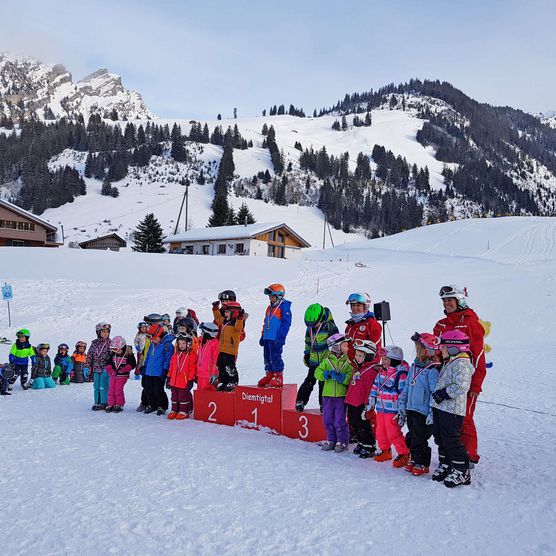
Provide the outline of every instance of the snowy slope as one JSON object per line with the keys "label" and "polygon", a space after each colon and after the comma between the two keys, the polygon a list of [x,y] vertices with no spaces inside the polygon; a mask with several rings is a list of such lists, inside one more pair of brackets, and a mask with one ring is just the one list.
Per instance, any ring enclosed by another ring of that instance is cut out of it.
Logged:
{"label": "snowy slope", "polygon": [[[238,362],[242,384],[251,383],[261,376],[262,356],[257,342],[266,301],[260,290],[271,281],[285,282],[295,315],[285,351],[287,381],[302,382],[303,310],[312,301],[329,305],[338,323],[348,317],[344,300],[350,291],[369,290],[374,300],[389,299],[394,317],[388,331],[411,359],[411,332],[430,329],[442,314],[438,294],[439,285],[456,282],[469,286],[471,306],[492,323],[490,368],[476,413],[482,459],[474,471],[472,486],[452,492],[426,478],[415,478],[386,464],[360,460],[349,454],[324,454],[315,446],[262,433],[195,422],[177,423],[133,412],[140,392],[137,381],[128,382],[126,411],[121,416],[91,413],[91,384],[76,385],[45,392],[22,392],[18,387],[11,398],[0,398],[0,418],[3,424],[3,462],[24,462],[29,475],[22,481],[22,465],[5,465],[0,480],[4,507],[0,528],[6,554],[68,553],[95,554],[102,552],[134,554],[170,553],[285,554],[305,552],[367,554],[371,552],[425,554],[554,554],[556,550],[554,484],[551,462],[555,440],[556,390],[549,376],[556,353],[553,332],[556,303],[556,255],[546,244],[556,225],[556,219],[509,218],[448,223],[320,252],[309,252],[305,261],[210,257],[9,248],[0,248],[0,280],[14,284],[13,327],[8,330],[4,313],[0,317],[0,336],[12,336],[18,326],[30,327],[34,343],[91,340],[95,321],[110,320],[116,333],[132,339],[136,321],[149,311],[170,311],[183,304],[195,308],[202,319],[210,319],[210,304],[219,290],[233,287],[250,315]],[[35,505],[38,499],[48,500],[48,516],[66,516],[69,526],[37,527],[46,510]],[[6,359],[8,347],[0,345],[0,359]],[[492,248],[485,254],[485,242],[490,236]]]}

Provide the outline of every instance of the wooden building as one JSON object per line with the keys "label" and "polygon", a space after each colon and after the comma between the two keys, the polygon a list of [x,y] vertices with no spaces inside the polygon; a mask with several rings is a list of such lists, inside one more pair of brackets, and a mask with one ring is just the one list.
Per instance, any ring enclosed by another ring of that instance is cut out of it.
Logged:
{"label": "wooden building", "polygon": [[62,244],[57,241],[57,227],[39,218],[33,214],[7,201],[0,199],[0,246],[20,246],[43,247],[57,247]]}
{"label": "wooden building", "polygon": [[169,246],[169,253],[233,256],[231,255],[254,256],[264,256],[291,259],[300,258],[302,248],[310,247],[310,244],[284,223],[254,223],[256,224],[193,229],[186,232],[166,237],[162,242]]}
{"label": "wooden building", "polygon": [[90,239],[79,243],[79,247],[83,249],[90,249],[119,251],[120,248],[124,248],[128,245],[125,240],[115,233],[112,233],[107,235],[96,238]]}

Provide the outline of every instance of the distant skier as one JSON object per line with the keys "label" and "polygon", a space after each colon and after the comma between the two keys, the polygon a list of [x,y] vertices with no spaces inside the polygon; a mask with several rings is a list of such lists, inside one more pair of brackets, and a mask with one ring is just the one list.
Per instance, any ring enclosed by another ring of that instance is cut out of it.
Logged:
{"label": "distant skier", "polygon": [[99,322],[96,326],[97,337],[92,341],[87,354],[86,365],[93,377],[94,385],[94,403],[92,407],[93,411],[105,410],[108,404],[108,394],[110,381],[110,377],[106,371],[106,367],[110,359],[110,338],[111,324],[104,322]]}

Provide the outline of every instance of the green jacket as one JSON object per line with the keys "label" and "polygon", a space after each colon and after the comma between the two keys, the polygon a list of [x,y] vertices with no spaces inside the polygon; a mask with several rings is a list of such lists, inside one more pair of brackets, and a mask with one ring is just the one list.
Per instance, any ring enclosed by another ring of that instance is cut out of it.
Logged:
{"label": "green jacket", "polygon": [[312,367],[317,367],[325,358],[328,353],[327,339],[331,336],[339,331],[328,308],[324,308],[324,318],[322,323],[317,326],[308,326],[306,330],[305,339],[305,346],[304,353],[307,366]]}
{"label": "green jacket", "polygon": [[[324,387],[322,395],[326,397],[345,397],[351,378],[353,372],[353,368],[347,356],[342,354],[339,358],[334,354],[329,352],[326,357],[315,370],[314,375],[319,381],[324,382]],[[345,380],[340,383],[333,379],[324,380],[324,371],[337,371],[345,374]]]}

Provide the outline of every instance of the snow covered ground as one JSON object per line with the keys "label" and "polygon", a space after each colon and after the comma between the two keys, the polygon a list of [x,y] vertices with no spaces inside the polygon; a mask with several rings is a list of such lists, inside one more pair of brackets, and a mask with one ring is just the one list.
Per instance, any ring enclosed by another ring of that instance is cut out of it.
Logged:
{"label": "snow covered ground", "polygon": [[[222,289],[233,288],[250,316],[238,363],[242,384],[252,383],[262,375],[261,352],[257,342],[266,301],[261,289],[272,281],[284,282],[293,305],[294,320],[285,351],[287,382],[302,382],[303,312],[308,303],[319,302],[330,307],[339,324],[348,316],[344,300],[350,291],[368,290],[375,301],[389,300],[393,317],[388,334],[412,358],[410,336],[414,330],[430,330],[443,311],[437,293],[442,284],[459,283],[469,287],[469,301],[483,319],[492,321],[490,368],[476,413],[482,459],[473,472],[473,485],[451,491],[425,477],[415,478],[387,463],[363,461],[350,454],[323,453],[316,446],[264,433],[191,421],[181,423],[135,413],[140,385],[132,380],[126,386],[127,407],[121,415],[92,413],[92,385],[73,385],[43,392],[14,390],[14,396],[0,398],[3,471],[0,475],[2,552],[6,554],[182,554],[337,553],[480,554],[556,554],[554,457],[556,390],[552,379],[556,349],[553,334],[556,305],[556,218],[507,218],[453,222],[410,231],[383,239],[345,245],[326,251],[309,251],[304,261],[213,257],[12,248],[0,248],[0,281],[14,284],[13,326],[8,329],[5,312],[0,313],[0,336],[12,337],[19,326],[31,328],[33,342],[67,343],[93,338],[95,321],[112,321],[113,333],[132,339],[137,321],[148,311],[174,311],[179,305],[194,307],[202,319],[210,319],[210,303]],[[6,360],[9,347],[0,344],[0,360]]]}

